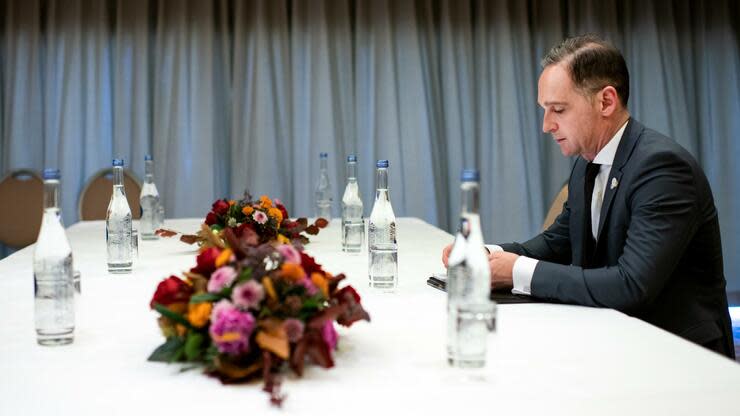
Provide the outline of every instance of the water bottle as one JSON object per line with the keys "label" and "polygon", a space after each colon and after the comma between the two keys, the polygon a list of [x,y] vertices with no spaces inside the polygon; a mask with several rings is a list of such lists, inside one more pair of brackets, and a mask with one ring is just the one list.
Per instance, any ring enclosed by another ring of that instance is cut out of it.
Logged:
{"label": "water bottle", "polygon": [[154,232],[161,227],[159,210],[160,202],[160,198],[153,176],[153,160],[151,155],[145,155],[145,181],[142,188],[140,198],[140,205],[142,209],[142,215],[140,221],[139,230],[142,240],[155,240],[159,238]]}
{"label": "water bottle", "polygon": [[376,196],[369,222],[368,240],[369,262],[369,283],[370,287],[394,292],[398,284],[396,225],[395,217],[389,196],[388,185],[388,160],[378,160],[376,164],[377,169],[376,178]]}
{"label": "water bottle", "polygon": [[363,203],[360,194],[356,175],[357,159],[355,155],[349,155],[347,158],[347,185],[342,200],[342,248],[344,252],[355,253],[360,252],[364,238]]}
{"label": "water bottle", "polygon": [[327,220],[331,220],[332,206],[332,196],[331,185],[328,173],[328,154],[323,151],[320,155],[320,175],[315,192],[316,216]]}
{"label": "water bottle", "polygon": [[488,324],[486,320],[491,317],[493,304],[489,301],[490,287],[490,272],[487,252],[485,250],[479,215],[479,171],[465,169],[461,176],[461,206],[460,227],[448,259],[447,291],[448,297],[448,310],[447,339],[448,362],[455,367],[480,367],[485,363],[486,337],[488,333]]}
{"label": "water bottle", "polygon": [[130,273],[132,269],[132,214],[125,193],[123,182],[123,169],[124,161],[121,159],[113,159],[113,190],[107,211],[106,220],[106,233],[107,255],[108,271],[111,273]]}
{"label": "water bottle", "polygon": [[41,226],[35,248],[33,259],[35,309],[34,318],[38,344],[43,345],[65,345],[73,342],[75,321],[74,304],[74,277],[72,251],[61,221],[61,214],[59,206],[60,171],[56,169],[45,169],[43,173],[44,185],[44,208]]}
{"label": "water bottle", "polygon": [[467,274],[466,262],[467,240],[470,233],[470,225],[466,216],[461,216],[459,226],[448,259],[447,279],[446,283],[447,299],[447,349],[448,363],[454,366],[457,361],[457,327],[456,322],[457,308],[460,298],[460,287],[459,282],[465,279]]}
{"label": "water bottle", "polygon": [[163,202],[163,200],[160,196],[159,202],[157,208],[157,214],[156,218],[157,222],[157,228],[163,228],[164,226],[165,214],[165,210]]}

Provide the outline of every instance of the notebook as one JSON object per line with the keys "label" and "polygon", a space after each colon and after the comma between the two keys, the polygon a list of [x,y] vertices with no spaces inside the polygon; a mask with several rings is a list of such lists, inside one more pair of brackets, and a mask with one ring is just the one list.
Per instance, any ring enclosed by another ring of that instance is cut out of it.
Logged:
{"label": "notebook", "polygon": [[[540,299],[527,295],[513,294],[510,289],[491,289],[490,295],[490,299],[500,304],[529,303],[543,303],[547,301]],[[428,278],[427,284],[432,287],[446,292],[446,275],[442,274],[436,274]]]}

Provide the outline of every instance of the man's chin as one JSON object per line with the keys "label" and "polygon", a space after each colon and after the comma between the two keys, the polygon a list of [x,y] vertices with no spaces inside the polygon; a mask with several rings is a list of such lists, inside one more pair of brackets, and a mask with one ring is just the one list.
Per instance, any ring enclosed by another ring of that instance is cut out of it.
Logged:
{"label": "man's chin", "polygon": [[573,152],[569,149],[566,147],[562,145],[560,145],[560,149],[563,156],[569,157],[573,156]]}

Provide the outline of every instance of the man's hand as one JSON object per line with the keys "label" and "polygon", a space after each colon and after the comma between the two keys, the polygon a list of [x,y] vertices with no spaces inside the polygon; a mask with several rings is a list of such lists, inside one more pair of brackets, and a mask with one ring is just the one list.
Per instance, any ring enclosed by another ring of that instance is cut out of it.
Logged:
{"label": "man's hand", "polygon": [[453,246],[452,244],[446,246],[443,250],[442,255],[442,261],[444,266],[448,268],[448,262],[449,256]]}
{"label": "man's hand", "polygon": [[513,253],[499,251],[495,251],[489,254],[489,263],[491,275],[491,280],[492,288],[497,289],[513,288],[513,267],[516,260],[519,256]]}

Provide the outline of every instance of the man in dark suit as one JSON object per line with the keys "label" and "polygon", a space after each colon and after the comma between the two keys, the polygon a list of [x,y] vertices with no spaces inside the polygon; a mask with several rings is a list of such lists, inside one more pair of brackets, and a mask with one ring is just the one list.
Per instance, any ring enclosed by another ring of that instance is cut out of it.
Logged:
{"label": "man in dark suit", "polygon": [[[551,50],[542,62],[543,69],[538,86],[538,102],[544,109],[543,131],[550,133],[565,156],[578,156],[568,182],[569,195],[561,213],[548,229],[525,243],[502,244],[489,254],[493,287],[513,287],[513,292],[568,303],[617,309],[729,357],[735,357],[726,294],[718,218],[709,184],[702,170],[692,156],[674,141],[640,124],[628,113],[629,76],[623,56],[616,48],[594,36],[582,36],[566,40]],[[442,260],[446,263],[449,249],[445,249]]]}

